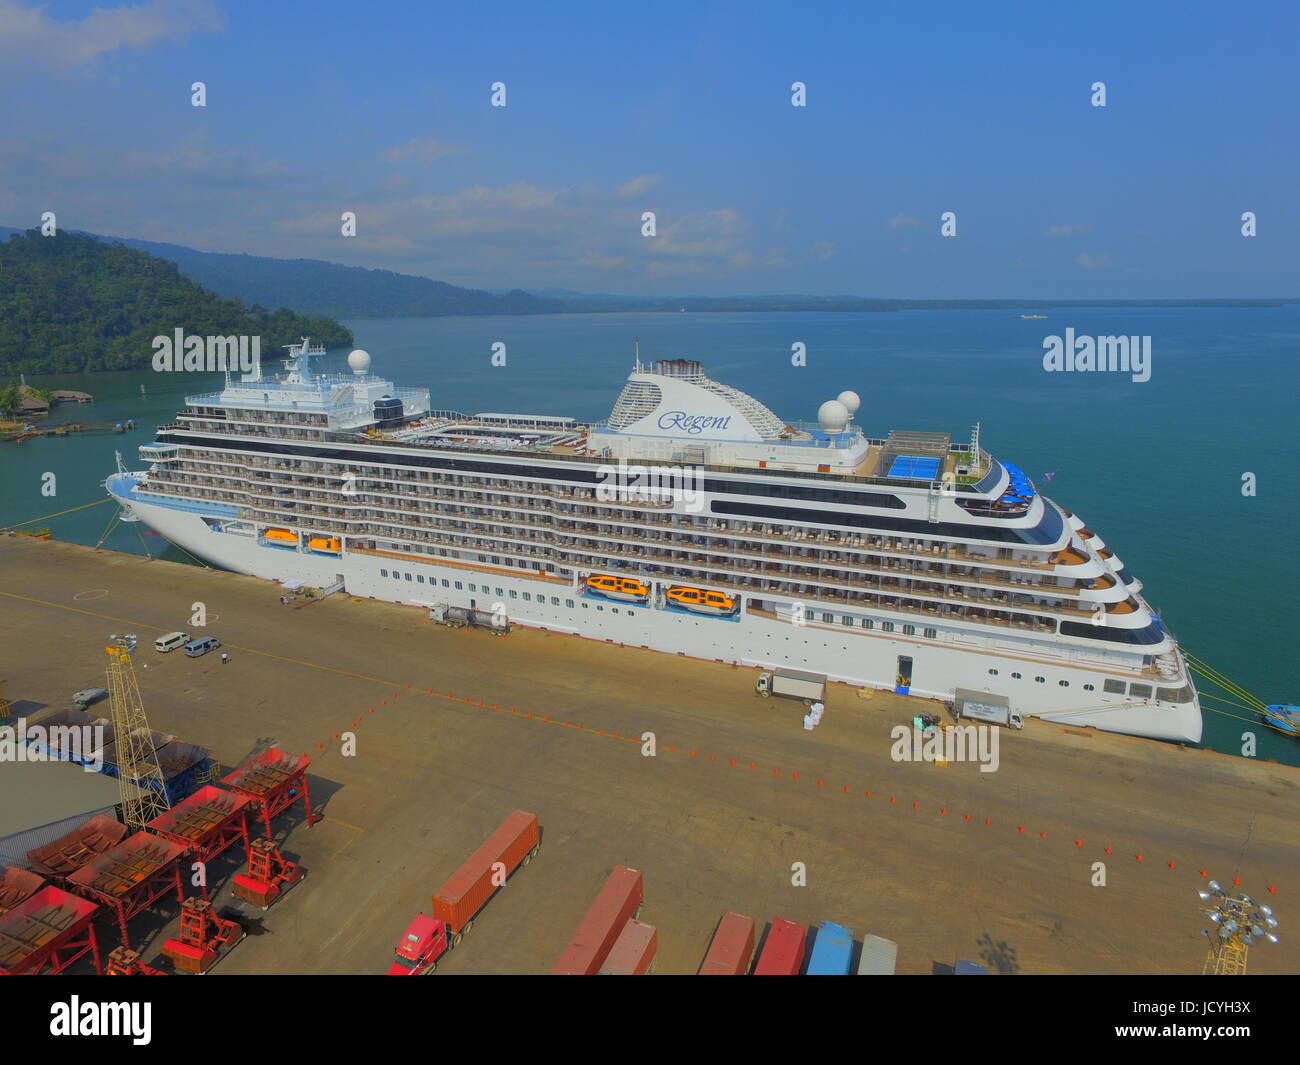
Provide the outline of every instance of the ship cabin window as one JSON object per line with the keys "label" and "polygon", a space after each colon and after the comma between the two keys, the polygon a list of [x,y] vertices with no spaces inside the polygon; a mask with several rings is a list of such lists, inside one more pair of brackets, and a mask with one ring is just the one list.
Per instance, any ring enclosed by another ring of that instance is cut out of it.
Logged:
{"label": "ship cabin window", "polygon": [[927,628],[923,630],[923,637],[930,639],[937,639],[937,630],[933,628]]}
{"label": "ship cabin window", "polygon": [[1132,683],[1129,688],[1129,695],[1144,699],[1150,699],[1153,693],[1153,689],[1151,685],[1146,684]]}
{"label": "ship cabin window", "polygon": [[1107,679],[1104,682],[1103,690],[1108,693],[1120,694],[1124,694],[1126,688],[1124,682],[1116,680]]}
{"label": "ship cabin window", "polygon": [[381,569],[380,572],[381,577],[387,578],[389,572],[385,569]]}
{"label": "ship cabin window", "polygon": [[456,581],[454,586],[457,590],[461,590],[463,586],[461,581]]}
{"label": "ship cabin window", "polygon": [[874,620],[869,618],[863,618],[861,621],[861,628],[869,630],[874,628]]}
{"label": "ship cabin window", "polygon": [[903,627],[903,634],[910,636],[915,634],[915,626],[910,624],[905,624]]}
{"label": "ship cabin window", "polygon": [[503,589],[497,586],[494,590],[496,596],[501,598],[504,594]]}
{"label": "ship cabin window", "polygon": [[1091,684],[1084,684],[1083,687],[1085,691],[1091,691],[1095,690],[1095,686]]}
{"label": "ship cabin window", "polygon": [[560,601],[559,597],[553,596],[551,598],[551,605],[558,606]]}
{"label": "ship cabin window", "polygon": [[841,619],[841,623],[845,626],[852,626],[853,622],[853,618],[850,616],[843,616]]}
{"label": "ship cabin window", "polygon": [[990,668],[987,673],[992,676],[999,676],[999,671],[995,668]]}
{"label": "ship cabin window", "polygon": [[882,631],[887,632],[894,632],[894,623],[890,621],[886,621],[881,624]]}
{"label": "ship cabin window", "polygon": [[449,581],[446,579],[442,579],[441,584],[444,588],[449,587]]}
{"label": "ship cabin window", "polygon": [[1034,679],[1036,683],[1045,683],[1045,678],[1041,676],[1036,676]]}
{"label": "ship cabin window", "polygon": [[417,574],[416,579],[417,583],[424,584],[425,582],[425,576]]}
{"label": "ship cabin window", "polygon": [[603,606],[601,605],[597,605],[596,609],[603,612]]}
{"label": "ship cabin window", "polygon": [[514,599],[518,599],[518,594],[516,590],[512,589],[508,593],[510,598]]}
{"label": "ship cabin window", "polygon": [[401,575],[398,571],[393,571],[392,576],[393,580],[401,580]]}
{"label": "ship cabin window", "polygon": [[589,608],[589,604],[587,602],[583,602],[581,605],[583,609],[587,609]]}
{"label": "ship cabin window", "polygon": [[571,609],[575,605],[573,599],[566,599],[565,602],[566,607]]}
{"label": "ship cabin window", "polygon": [[526,601],[531,602],[531,594],[525,591],[522,595],[523,600]]}
{"label": "ship cabin window", "polygon": [[834,622],[834,618],[833,614],[827,612],[823,612],[822,616],[822,620],[824,623],[833,624]]}
{"label": "ship cabin window", "polygon": [[405,580],[409,582],[413,580],[413,575],[407,571],[405,574]]}
{"label": "ship cabin window", "polygon": [[1070,686],[1069,681],[1065,680],[1061,680],[1057,682],[1059,686],[1064,688]]}
{"label": "ship cabin window", "polygon": [[1022,679],[1022,675],[1018,672],[1013,672],[1010,676],[1014,679]]}

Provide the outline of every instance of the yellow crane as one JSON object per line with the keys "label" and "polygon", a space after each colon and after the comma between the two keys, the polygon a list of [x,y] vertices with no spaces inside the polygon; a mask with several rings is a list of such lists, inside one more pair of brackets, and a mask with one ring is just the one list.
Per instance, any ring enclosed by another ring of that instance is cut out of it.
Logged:
{"label": "yellow crane", "polygon": [[132,829],[140,830],[170,808],[164,785],[164,778],[150,736],[150,732],[130,655],[137,642],[133,635],[121,636],[114,634],[105,650],[110,659],[107,672],[112,721],[115,731],[120,799],[124,823]]}
{"label": "yellow crane", "polygon": [[1208,881],[1209,891],[1198,891],[1199,897],[1206,907],[1203,911],[1215,930],[1203,929],[1202,933],[1210,942],[1203,968],[1203,975],[1245,975],[1249,948],[1257,937],[1276,944],[1279,939],[1273,931],[1278,925],[1271,908],[1260,904],[1246,894],[1230,895],[1215,881]]}

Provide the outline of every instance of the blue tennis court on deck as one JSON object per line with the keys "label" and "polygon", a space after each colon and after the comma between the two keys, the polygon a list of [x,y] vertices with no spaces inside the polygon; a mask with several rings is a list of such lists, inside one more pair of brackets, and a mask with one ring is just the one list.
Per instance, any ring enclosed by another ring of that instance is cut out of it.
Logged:
{"label": "blue tennis court on deck", "polygon": [[933,480],[937,477],[941,460],[936,457],[906,456],[897,456],[892,463],[887,476],[892,477],[923,479]]}

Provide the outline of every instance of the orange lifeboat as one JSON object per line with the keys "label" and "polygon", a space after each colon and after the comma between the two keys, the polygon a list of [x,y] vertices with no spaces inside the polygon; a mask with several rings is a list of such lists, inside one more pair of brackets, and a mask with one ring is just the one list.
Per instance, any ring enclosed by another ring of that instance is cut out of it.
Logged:
{"label": "orange lifeboat", "polygon": [[310,539],[308,543],[308,548],[315,552],[336,555],[341,554],[341,544],[339,539],[332,537],[322,537],[318,536]]}
{"label": "orange lifeboat", "polygon": [[737,606],[737,598],[718,591],[682,586],[669,587],[666,593],[667,600],[672,604],[697,613],[716,615],[732,614]]}
{"label": "orange lifeboat", "polygon": [[263,538],[278,545],[287,546],[293,546],[299,543],[299,536],[289,530],[281,528],[269,528],[263,531]]}
{"label": "orange lifeboat", "polygon": [[586,578],[585,585],[588,590],[612,599],[631,602],[644,602],[649,599],[650,589],[648,585],[638,579],[597,574]]}

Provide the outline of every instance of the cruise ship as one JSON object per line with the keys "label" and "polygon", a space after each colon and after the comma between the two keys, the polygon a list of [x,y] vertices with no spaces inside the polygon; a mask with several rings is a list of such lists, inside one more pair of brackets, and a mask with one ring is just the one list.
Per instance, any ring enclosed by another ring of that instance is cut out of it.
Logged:
{"label": "cruise ship", "polygon": [[961,692],[1053,722],[1181,742],[1200,742],[1203,724],[1197,695],[1178,643],[1145,601],[1141,582],[1082,518],[1042,495],[1024,471],[985,452],[977,425],[966,440],[935,432],[894,431],[869,437],[855,423],[860,398],[848,390],[822,404],[815,422],[787,422],[753,396],[710,378],[696,360],[636,361],[606,421],[591,424],[560,416],[434,410],[427,389],[403,388],[374,373],[366,351],[351,352],[345,374],[314,372],[324,350],[305,340],[289,347],[281,373],[228,374],[221,391],[187,397],[184,409],[139,451],[144,471],[119,470],[104,483],[125,513],[214,567],[416,606],[450,605],[496,611],[510,623],[751,667],[789,667],[855,685],[952,702]]}

